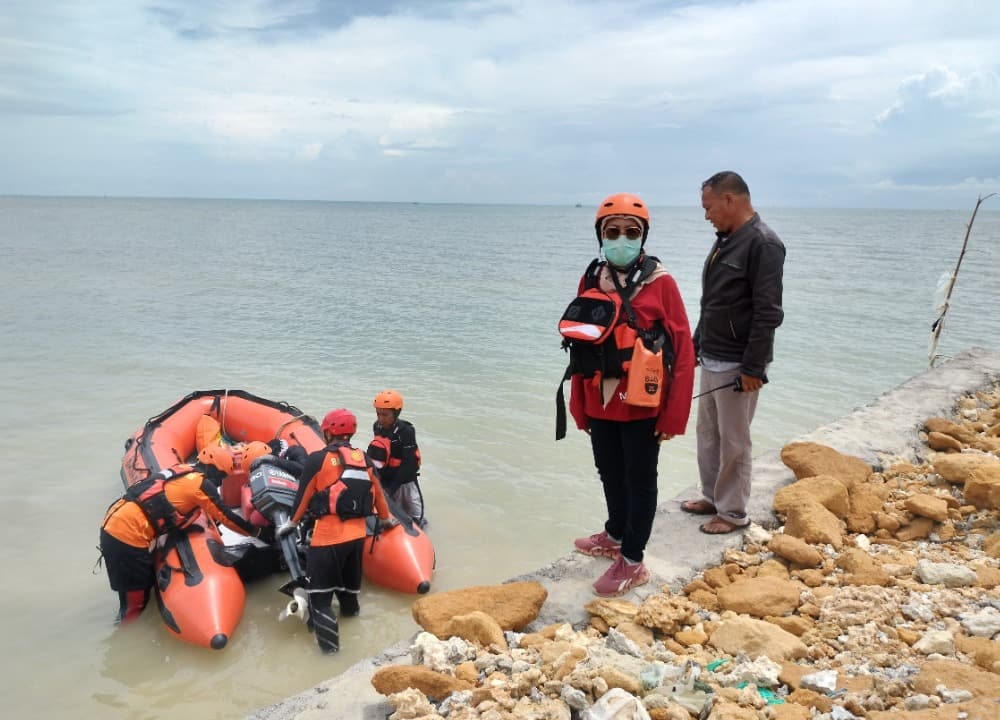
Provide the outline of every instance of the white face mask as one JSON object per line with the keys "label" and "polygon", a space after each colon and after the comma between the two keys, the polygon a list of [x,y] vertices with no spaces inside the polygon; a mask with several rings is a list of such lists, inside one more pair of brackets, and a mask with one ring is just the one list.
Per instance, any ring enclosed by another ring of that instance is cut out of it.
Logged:
{"label": "white face mask", "polygon": [[604,256],[610,264],[617,268],[622,269],[629,267],[638,257],[642,248],[642,239],[629,240],[623,235],[615,240],[604,239],[602,247]]}

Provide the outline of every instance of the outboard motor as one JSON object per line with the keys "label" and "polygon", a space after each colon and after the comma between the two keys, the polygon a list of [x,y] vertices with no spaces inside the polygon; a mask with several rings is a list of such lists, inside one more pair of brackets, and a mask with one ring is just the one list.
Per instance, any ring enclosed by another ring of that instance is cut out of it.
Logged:
{"label": "outboard motor", "polygon": [[[298,479],[290,472],[282,467],[283,462],[272,456],[264,456],[253,462],[249,478],[250,500],[253,507],[276,527],[290,519],[290,512],[293,506],[298,488]],[[284,559],[292,579],[280,589],[291,596],[295,587],[302,587],[305,583],[305,576],[296,543],[296,533],[291,533],[278,541]]]}

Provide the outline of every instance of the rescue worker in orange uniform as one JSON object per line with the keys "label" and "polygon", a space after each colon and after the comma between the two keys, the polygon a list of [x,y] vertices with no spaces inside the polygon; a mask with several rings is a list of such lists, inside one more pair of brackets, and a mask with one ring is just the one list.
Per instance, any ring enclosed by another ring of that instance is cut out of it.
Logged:
{"label": "rescue worker in orange uniform", "polygon": [[357,428],[356,416],[346,408],[331,410],[320,423],[328,447],[312,453],[305,459],[296,497],[289,520],[276,529],[278,539],[294,531],[308,512],[317,517],[306,556],[310,619],[320,647],[324,652],[337,652],[339,648],[339,625],[332,607],[332,599],[336,594],[341,615],[356,616],[360,609],[358,600],[362,579],[362,561],[368,518],[377,514],[380,529],[396,523],[391,516],[381,486],[373,473],[370,460],[362,450],[352,447],[350,441]]}
{"label": "rescue worker in orange uniform", "polygon": [[253,526],[222,503],[216,484],[206,476],[214,473],[214,468],[206,468],[201,472],[188,465],[177,465],[136,484],[108,508],[100,530],[100,550],[106,566],[111,589],[118,592],[120,603],[118,623],[136,619],[147,604],[154,581],[154,551],[157,537],[187,527],[202,510],[213,520],[239,533],[259,537],[270,530]]}
{"label": "rescue worker in orange uniform", "polygon": [[403,407],[403,396],[395,390],[387,389],[377,394],[373,403],[376,413],[376,420],[373,426],[374,439],[367,450],[379,470],[378,474],[386,495],[403,509],[420,528],[427,525],[422,494],[418,481],[421,460],[419,448],[416,441],[414,427],[409,421],[398,419]]}

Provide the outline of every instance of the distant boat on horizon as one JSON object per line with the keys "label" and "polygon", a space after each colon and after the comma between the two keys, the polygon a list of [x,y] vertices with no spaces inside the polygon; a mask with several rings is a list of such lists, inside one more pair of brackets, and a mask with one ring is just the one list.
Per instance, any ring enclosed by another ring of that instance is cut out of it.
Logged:
{"label": "distant boat on horizon", "polygon": [[582,204],[580,203],[576,203],[575,206],[577,208],[581,208],[582,206]]}

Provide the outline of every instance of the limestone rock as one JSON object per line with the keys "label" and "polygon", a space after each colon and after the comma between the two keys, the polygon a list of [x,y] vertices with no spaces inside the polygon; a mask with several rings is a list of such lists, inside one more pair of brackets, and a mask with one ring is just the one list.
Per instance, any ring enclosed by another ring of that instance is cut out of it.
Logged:
{"label": "limestone rock", "polygon": [[397,711],[391,717],[396,718],[424,718],[428,720],[434,720],[441,717],[422,692],[414,688],[408,688],[403,691],[389,695],[389,701]]}
{"label": "limestone rock", "polygon": [[413,604],[411,612],[414,619],[421,627],[443,639],[448,637],[447,632],[448,623],[456,616],[481,611],[493,617],[504,630],[520,631],[537,616],[547,596],[544,586],[534,580],[490,586],[478,586],[436,593],[419,598]]}
{"label": "limestone rock", "polygon": [[983,464],[973,469],[965,483],[964,492],[966,502],[972,504],[981,509],[1000,510],[1000,465]]}
{"label": "limestone rock", "polygon": [[768,616],[764,618],[767,622],[771,622],[786,631],[798,637],[803,636],[806,632],[815,627],[815,622],[809,618],[797,615],[780,617],[774,616]]}
{"label": "limestone rock", "polygon": [[871,467],[859,458],[842,454],[831,447],[811,442],[794,442],[785,446],[781,452],[781,459],[793,472],[798,479],[820,475],[831,475],[840,479],[847,487],[851,487],[856,483],[866,481],[872,472]]}
{"label": "limestone rock", "polygon": [[997,531],[988,537],[983,544],[983,551],[988,557],[995,558],[1000,558],[1000,531]]}
{"label": "limestone rock", "polygon": [[614,627],[624,622],[634,622],[638,611],[638,605],[629,601],[614,599],[598,598],[591,601],[585,606],[585,610],[592,615],[603,619],[609,626]]}
{"label": "limestone rock", "polygon": [[946,630],[929,630],[922,635],[913,645],[914,649],[926,655],[936,654],[949,656],[954,654],[955,650],[954,636]]}
{"label": "limestone rock", "polygon": [[989,590],[1000,587],[1000,568],[992,567],[982,565],[975,570],[977,578],[977,586]]}
{"label": "limestone rock", "polygon": [[782,533],[774,535],[768,545],[768,549],[776,555],[796,563],[804,567],[815,567],[823,563],[823,556],[819,551],[800,538]]}
{"label": "limestone rock", "polygon": [[788,511],[785,528],[785,533],[800,538],[808,543],[819,544],[829,544],[839,550],[843,545],[840,522],[836,516],[815,500],[807,500],[803,503],[791,507]]}
{"label": "limestone rock", "polygon": [[938,685],[942,685],[951,690],[962,689],[971,692],[974,696],[996,698],[1000,684],[997,675],[954,660],[928,660],[913,679],[914,691],[930,695],[937,694]]}
{"label": "limestone rock", "polygon": [[383,695],[390,695],[401,692],[409,688],[417,689],[432,700],[442,700],[453,692],[471,690],[474,685],[447,674],[421,666],[407,665],[394,665],[381,668],[374,673],[371,682],[376,691]]}
{"label": "limestone rock", "polygon": [[815,709],[822,713],[828,713],[832,708],[832,700],[826,696],[811,690],[803,688],[799,688],[788,696],[788,701],[801,705]]}
{"label": "limestone rock", "polygon": [[877,514],[881,513],[887,492],[884,486],[874,487],[871,483],[856,484],[851,490],[849,495],[850,509],[845,519],[848,528],[851,532],[871,534],[875,531]]}
{"label": "limestone rock", "polygon": [[635,617],[635,622],[648,628],[656,629],[668,635],[672,635],[685,625],[694,625],[701,621],[697,613],[698,608],[689,598],[660,594],[648,597],[641,605]]}
{"label": "limestone rock", "polygon": [[845,582],[854,585],[872,585],[885,586],[890,583],[890,577],[870,554],[859,548],[849,548],[843,552],[837,560],[836,564],[846,572]]}
{"label": "limestone rock", "polygon": [[444,627],[444,632],[446,637],[457,636],[486,648],[494,645],[504,650],[509,649],[502,629],[496,619],[484,612],[477,610],[467,614],[455,616]]}
{"label": "limestone rock", "polygon": [[773,720],[807,720],[812,717],[810,710],[805,706],[795,703],[784,703],[768,707],[773,714]]}
{"label": "limestone rock", "polygon": [[840,479],[829,475],[820,475],[801,479],[778,490],[773,501],[773,508],[781,515],[787,515],[789,508],[810,499],[817,501],[838,517],[843,518],[847,516],[850,506],[847,487]]}
{"label": "limestone rock", "polygon": [[973,470],[982,465],[1000,465],[1000,458],[982,453],[962,453],[938,456],[934,458],[932,464],[935,472],[948,482],[952,484],[964,484],[971,475]]}
{"label": "limestone rock", "polygon": [[946,418],[934,417],[927,420],[924,426],[928,433],[937,433],[946,435],[956,440],[960,443],[969,444],[976,439],[976,434],[962,426]]}
{"label": "limestone rock", "polygon": [[938,563],[925,559],[917,562],[914,572],[915,576],[924,584],[933,585],[943,585],[947,587],[963,587],[975,585],[977,581],[976,572],[967,566],[955,563]]}
{"label": "limestone rock", "polygon": [[895,533],[896,539],[905,542],[929,537],[934,528],[934,521],[929,518],[919,517],[899,528]]}
{"label": "limestone rock", "polygon": [[731,619],[724,620],[709,638],[709,644],[721,651],[735,656],[744,651],[749,657],[754,658],[764,655],[775,661],[801,658],[807,654],[806,645],[797,637],[773,624],[762,620],[739,616]]}
{"label": "limestone rock", "polygon": [[802,587],[798,582],[770,577],[756,577],[737,581],[719,590],[717,595],[722,609],[746,614],[761,618],[771,615],[783,616],[791,613],[799,606]]}
{"label": "limestone rock", "polygon": [[937,451],[954,452],[961,452],[963,446],[961,442],[953,437],[939,432],[929,432],[927,442],[930,448]]}
{"label": "limestone rock", "polygon": [[753,577],[762,578],[774,578],[788,580],[790,574],[788,569],[787,562],[776,558],[772,558],[764,562],[756,568],[756,572],[751,574]]}
{"label": "limestone rock", "polygon": [[942,522],[948,518],[948,507],[947,503],[944,499],[935,497],[925,493],[918,493],[906,498],[905,505],[906,510],[915,515],[932,519],[938,522]]}
{"label": "limestone rock", "polygon": [[630,621],[625,621],[616,625],[615,629],[623,635],[639,646],[649,646],[654,640],[654,636],[652,630],[637,623]]}
{"label": "limestone rock", "polygon": [[984,637],[957,636],[956,641],[956,646],[958,650],[972,657],[977,666],[986,670],[991,670],[995,667],[1000,669],[1000,642],[990,640]]}

